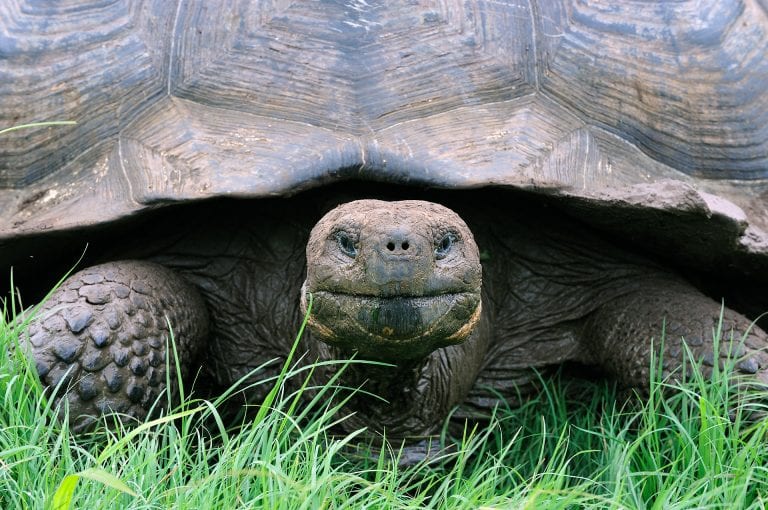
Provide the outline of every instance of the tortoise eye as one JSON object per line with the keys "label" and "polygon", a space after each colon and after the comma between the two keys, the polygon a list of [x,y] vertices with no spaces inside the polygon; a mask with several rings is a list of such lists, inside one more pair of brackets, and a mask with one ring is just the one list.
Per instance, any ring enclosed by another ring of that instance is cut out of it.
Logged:
{"label": "tortoise eye", "polygon": [[435,249],[435,259],[442,259],[446,257],[452,248],[454,243],[458,240],[456,235],[452,233],[446,233],[437,243]]}
{"label": "tortoise eye", "polygon": [[340,231],[335,234],[335,236],[338,246],[342,253],[352,258],[355,258],[357,253],[357,248],[354,239],[348,233],[343,231]]}

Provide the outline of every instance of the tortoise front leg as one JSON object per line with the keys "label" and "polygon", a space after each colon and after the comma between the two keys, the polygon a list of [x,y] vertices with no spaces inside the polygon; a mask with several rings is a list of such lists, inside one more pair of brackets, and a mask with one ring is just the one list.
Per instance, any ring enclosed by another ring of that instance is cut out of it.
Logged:
{"label": "tortoise front leg", "polygon": [[[745,375],[754,382],[768,385],[768,335],[742,315],[719,304],[683,282],[653,279],[646,282],[641,282],[630,292],[601,306],[588,321],[584,333],[584,340],[593,360],[623,383],[638,388],[649,388],[652,350],[661,357],[663,375],[668,375],[676,370],[678,375],[685,360],[685,344],[699,363],[697,367],[708,378],[715,364],[726,366],[725,360],[730,357],[736,360],[734,367],[735,375]],[[716,353],[713,341],[713,333],[723,312],[722,337]],[[692,367],[685,367],[690,375]]]}
{"label": "tortoise front leg", "polygon": [[175,382],[174,361],[170,360],[171,377],[167,377],[167,349],[170,344],[168,322],[172,329],[179,362],[184,373],[197,349],[207,335],[209,314],[197,290],[172,271],[157,264],[140,261],[118,261],[90,267],[71,276],[57,289],[31,322],[27,344],[30,349],[43,384],[49,388],[61,387],[56,399],[66,396],[69,406],[70,422],[74,431],[86,429],[99,416],[112,412],[142,420],[158,397],[166,392],[166,381]]}

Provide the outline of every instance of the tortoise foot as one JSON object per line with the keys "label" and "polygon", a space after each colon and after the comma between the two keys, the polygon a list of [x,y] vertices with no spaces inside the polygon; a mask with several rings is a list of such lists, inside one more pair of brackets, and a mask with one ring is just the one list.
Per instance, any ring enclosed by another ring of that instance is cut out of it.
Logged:
{"label": "tortoise foot", "polygon": [[195,289],[172,271],[153,263],[133,261],[120,261],[90,267],[71,276],[53,294],[30,324],[27,343],[42,381],[57,401],[67,398],[70,424],[76,432],[89,428],[100,416],[117,412],[125,419],[143,419],[157,402],[160,407],[167,405],[167,384],[176,380],[175,374],[168,378],[168,366],[173,372],[174,362],[168,356],[171,330],[180,366],[184,369],[207,332],[208,320],[204,303]]}
{"label": "tortoise foot", "polygon": [[[601,366],[628,386],[647,390],[651,372],[655,367],[650,363],[654,355],[661,363],[662,376],[678,380],[690,379],[696,371],[706,378],[711,377],[715,369],[732,371],[730,377],[738,388],[768,388],[768,334],[739,313],[722,306],[694,289],[680,282],[663,285],[647,285],[602,307],[588,325],[587,334],[594,358]],[[714,334],[720,328],[720,342],[714,342]]]}

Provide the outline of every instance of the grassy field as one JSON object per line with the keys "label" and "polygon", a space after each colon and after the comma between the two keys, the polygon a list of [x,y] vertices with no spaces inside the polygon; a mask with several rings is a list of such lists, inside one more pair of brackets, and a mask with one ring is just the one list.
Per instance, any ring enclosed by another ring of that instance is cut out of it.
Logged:
{"label": "grassy field", "polygon": [[[624,411],[616,402],[616,392],[610,384],[597,384],[557,377],[544,381],[542,394],[519,409],[499,408],[489,426],[467,429],[463,437],[443,437],[455,449],[432,462],[404,468],[389,459],[397,452],[362,458],[349,452],[359,437],[338,437],[330,433],[335,420],[343,418],[322,393],[310,403],[299,405],[296,395],[285,394],[279,381],[266,382],[276,389],[258,414],[235,428],[217,415],[217,403],[198,400],[188,395],[172,415],[132,429],[107,432],[75,440],[65,426],[59,424],[28,362],[14,349],[24,325],[13,320],[14,310],[6,309],[0,322],[0,352],[11,354],[0,359],[0,509],[83,508],[93,509],[142,508],[238,509],[444,508],[448,509],[555,508],[765,508],[768,500],[768,422],[746,423],[723,376],[708,384],[697,380],[662,399],[663,381],[654,383],[647,402]],[[287,370],[285,377],[307,377]]]}

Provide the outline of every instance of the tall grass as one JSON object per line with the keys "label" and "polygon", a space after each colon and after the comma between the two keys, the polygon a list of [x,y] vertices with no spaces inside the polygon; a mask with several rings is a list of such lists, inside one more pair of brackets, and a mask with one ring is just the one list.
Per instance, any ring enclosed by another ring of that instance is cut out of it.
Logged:
{"label": "tall grass", "polygon": [[[745,422],[724,373],[718,373],[712,383],[697,379],[670,395],[657,377],[644,404],[621,408],[614,387],[555,376],[542,382],[543,392],[517,409],[500,406],[488,424],[466,426],[460,438],[444,433],[444,443],[454,447],[441,457],[409,467],[397,464],[397,450],[362,457],[353,452],[362,435],[335,436],[332,427],[345,413],[339,407],[349,393],[330,384],[307,402],[288,392],[280,380],[263,382],[275,386],[267,405],[235,428],[217,413],[219,403],[195,399],[192,391],[171,414],[129,430],[118,427],[75,440],[48,403],[31,365],[15,347],[25,327],[12,303],[6,300],[0,327],[0,365],[0,507],[6,509],[73,508],[267,508],[271,509],[416,508],[667,508],[765,508],[768,495],[767,422]],[[284,377],[305,381],[308,372],[287,367]]]}

